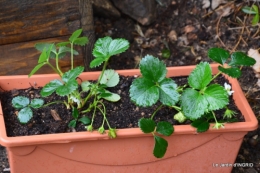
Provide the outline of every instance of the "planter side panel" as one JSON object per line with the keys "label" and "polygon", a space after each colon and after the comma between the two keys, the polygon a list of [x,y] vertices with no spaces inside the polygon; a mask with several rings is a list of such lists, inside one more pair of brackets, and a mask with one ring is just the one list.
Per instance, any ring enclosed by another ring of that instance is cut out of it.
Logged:
{"label": "planter side panel", "polygon": [[[31,173],[46,173],[53,172],[58,173],[75,172],[80,173],[86,172],[91,173],[116,172],[120,173],[145,172],[153,173],[164,172],[192,172],[196,171],[202,173],[213,172],[231,172],[232,166],[220,167],[220,163],[225,163],[230,164],[234,163],[237,154],[243,138],[246,132],[239,132],[237,133],[230,133],[222,134],[218,133],[212,134],[174,135],[168,138],[169,144],[168,151],[163,159],[157,159],[152,156],[153,142],[153,138],[149,136],[140,138],[123,138],[112,140],[98,141],[76,142],[61,144],[50,144],[24,147],[14,147],[8,148],[9,159],[11,166],[11,172],[18,173],[22,172]],[[22,148],[22,151],[17,150]]]}

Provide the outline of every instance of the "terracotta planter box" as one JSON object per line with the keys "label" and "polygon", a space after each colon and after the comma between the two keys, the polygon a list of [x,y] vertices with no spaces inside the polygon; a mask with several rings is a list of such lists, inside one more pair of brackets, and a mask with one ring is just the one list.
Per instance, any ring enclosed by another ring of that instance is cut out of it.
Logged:
{"label": "terracotta planter box", "polygon": [[[101,135],[96,132],[84,132],[42,135],[15,137],[7,137],[2,110],[0,110],[0,142],[7,150],[12,173],[72,173],[70,172],[81,173],[89,172],[98,173],[108,172],[129,173],[138,172],[142,173],[147,172],[152,172],[156,173],[161,172],[165,173],[172,172],[197,172],[204,173],[213,172],[217,173],[231,172],[232,168],[230,164],[234,163],[244,136],[249,131],[256,129],[258,123],[237,81],[230,78],[235,101],[245,118],[246,122],[239,122],[225,125],[225,127],[218,130],[210,128],[206,133],[197,134],[195,129],[189,125],[181,125],[175,126],[175,131],[173,135],[167,138],[169,145],[165,156],[161,159],[156,159],[152,153],[154,142],[152,136],[143,134],[139,128],[121,129],[117,131],[118,137],[115,139],[110,139],[105,135]],[[0,79],[0,87],[8,91],[14,88],[26,88],[35,82],[40,86],[57,77],[57,75],[35,75],[29,79],[27,76],[5,76]],[[174,67],[168,68],[168,76],[187,76],[195,66],[187,66],[183,67]],[[85,73],[80,76],[83,79],[97,79],[99,72],[92,73]],[[138,70],[123,70],[118,72],[123,75],[131,75],[140,74]],[[212,65],[213,73],[217,73],[217,65]],[[221,168],[222,164],[229,164]]]}

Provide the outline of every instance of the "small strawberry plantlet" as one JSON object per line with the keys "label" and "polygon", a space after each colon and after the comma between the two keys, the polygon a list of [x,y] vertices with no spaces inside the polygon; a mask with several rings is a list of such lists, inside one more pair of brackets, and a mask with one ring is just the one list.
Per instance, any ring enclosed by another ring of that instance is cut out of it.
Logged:
{"label": "small strawberry plantlet", "polygon": [[13,107],[17,108],[15,109],[20,109],[20,111],[18,113],[18,119],[20,123],[26,123],[33,117],[33,113],[32,108],[36,109],[41,107],[44,103],[45,102],[41,99],[36,98],[31,100],[31,102],[29,98],[22,96],[17,96],[13,98],[12,103]]}
{"label": "small strawberry plantlet", "polygon": [[[106,37],[98,39],[94,46],[93,55],[95,58],[90,64],[91,69],[92,68],[99,66],[104,63],[100,76],[95,83],[88,81],[82,81],[80,84],[77,79],[84,70],[84,67],[80,66],[74,68],[73,62],[74,56],[80,54],[75,50],[73,49],[74,45],[84,46],[88,41],[87,37],[80,37],[83,29],[79,29],[74,32],[69,39],[69,41],[55,44],[53,43],[40,43],[36,44],[36,48],[41,52],[38,63],[28,76],[30,77],[44,65],[48,65],[59,75],[61,79],[56,79],[51,81],[44,86],[43,87],[40,93],[42,97],[47,97],[56,92],[57,95],[67,97],[67,101],[56,101],[43,105],[43,100],[41,105],[37,107],[38,108],[52,104],[59,103],[65,104],[67,108],[72,110],[72,119],[69,123],[69,127],[75,128],[78,122],[85,124],[88,131],[92,131],[93,127],[92,125],[97,111],[100,111],[104,118],[102,125],[98,130],[101,134],[105,132],[104,123],[108,124],[109,130],[108,135],[112,138],[116,138],[116,130],[110,126],[106,116],[106,110],[105,106],[102,102],[102,98],[112,102],[120,101],[120,96],[107,90],[107,88],[116,86],[119,82],[119,76],[117,72],[111,69],[106,70],[106,67],[111,56],[121,53],[128,49],[129,45],[128,41],[124,39],[113,39],[109,37]],[[29,104],[29,101],[25,98],[18,97],[13,99],[13,104],[15,108],[24,108],[19,112],[24,113],[27,109],[27,116],[17,116],[21,118],[21,123],[27,123],[32,116],[32,111],[30,111],[30,106],[35,107],[33,103]],[[71,69],[66,72],[62,72],[59,65],[59,59],[65,56],[66,52],[71,54]],[[86,116],[80,116],[83,114],[93,111],[92,120]],[[49,62],[50,58],[55,58],[55,67]],[[66,46],[70,44],[70,48]]]}
{"label": "small strawberry plantlet", "polygon": [[257,25],[259,22],[259,9],[257,5],[252,5],[252,7],[246,6],[245,5],[242,9],[243,12],[247,14],[251,14],[254,15],[254,16],[251,22],[253,26]]}
{"label": "small strawberry plantlet", "polygon": [[[155,157],[159,158],[163,157],[167,149],[167,140],[156,134],[159,134],[167,136],[172,134],[174,130],[172,125],[168,122],[158,122],[157,126],[153,118],[158,110],[162,108],[163,105],[168,106],[176,110],[178,113],[174,115],[174,119],[178,120],[181,123],[188,119],[192,121],[191,125],[197,129],[197,132],[204,132],[209,129],[211,120],[215,121],[215,125],[212,127],[218,129],[224,127],[224,122],[233,122],[232,117],[236,113],[226,107],[229,103],[230,96],[233,92],[230,86],[224,86],[214,83],[214,79],[222,73],[234,78],[238,78],[241,74],[240,66],[249,66],[255,64],[255,60],[249,57],[245,54],[241,52],[235,52],[230,55],[226,50],[219,48],[213,48],[208,51],[208,55],[210,59],[220,64],[218,68],[219,72],[213,76],[209,63],[205,62],[198,64],[188,77],[188,83],[183,86],[178,87],[172,79],[165,77],[167,72],[165,65],[156,58],[152,56],[148,55],[141,60],[140,65],[140,69],[142,76],[134,80],[130,88],[130,95],[131,99],[136,105],[145,107],[152,106],[160,100],[161,104],[153,113],[150,118],[143,118],[139,120],[139,126],[144,133],[150,133],[154,136],[155,144],[153,153]],[[218,121],[215,115],[215,110],[225,109],[223,117],[228,119]]]}
{"label": "small strawberry plantlet", "polygon": [[155,144],[153,153],[155,157],[159,158],[163,157],[167,149],[168,143],[166,140],[158,135],[156,134],[161,134],[166,136],[170,136],[174,130],[173,126],[168,122],[163,121],[156,124],[153,118],[157,111],[164,105],[171,106],[176,104],[179,100],[180,95],[177,90],[177,86],[173,80],[165,77],[167,72],[166,67],[164,63],[159,61],[159,59],[152,57],[154,56],[146,55],[140,62],[140,70],[143,76],[135,79],[132,84],[130,88],[130,95],[131,99],[136,105],[146,107],[151,106],[160,100],[161,104],[157,109],[152,115],[151,118],[143,118],[139,120],[139,126],[144,133],[150,133],[154,136]]}
{"label": "small strawberry plantlet", "polygon": [[127,40],[119,38],[120,39],[113,39],[110,37],[105,37],[97,40],[94,46],[93,55],[96,58],[90,63],[90,67],[93,68],[97,67],[104,63],[100,76],[95,84],[88,81],[81,84],[83,91],[89,91],[88,95],[82,100],[85,104],[91,96],[93,99],[92,103],[88,106],[89,107],[81,112],[84,113],[89,112],[93,109],[91,124],[85,127],[88,131],[92,131],[94,119],[96,114],[95,114],[97,110],[100,111],[103,116],[103,122],[101,126],[98,130],[101,134],[104,133],[104,123],[106,123],[109,129],[108,135],[112,138],[116,138],[116,130],[110,126],[108,121],[106,117],[106,110],[105,106],[100,99],[104,99],[113,102],[120,100],[120,96],[107,90],[107,88],[116,86],[119,82],[119,76],[117,72],[111,69],[106,70],[106,67],[111,56],[121,53],[128,49],[129,43]]}

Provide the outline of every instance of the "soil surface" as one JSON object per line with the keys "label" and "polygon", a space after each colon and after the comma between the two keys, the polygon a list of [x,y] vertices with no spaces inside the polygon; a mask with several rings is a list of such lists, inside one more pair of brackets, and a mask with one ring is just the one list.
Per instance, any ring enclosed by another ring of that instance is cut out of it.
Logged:
{"label": "soil surface", "polygon": [[[114,38],[124,38],[130,41],[131,47],[125,52],[118,56],[112,57],[108,68],[117,69],[124,69],[137,68],[141,58],[148,54],[154,55],[165,62],[167,66],[171,66],[194,65],[202,61],[209,61],[207,54],[208,49],[214,47],[226,48],[229,52],[240,51],[247,53],[250,48],[259,49],[260,44],[259,37],[259,26],[252,26],[251,21],[253,16],[246,15],[240,9],[246,5],[250,6],[254,2],[244,0],[230,1],[220,4],[213,10],[210,8],[203,8],[202,1],[192,0],[176,0],[167,8],[163,7],[158,4],[157,9],[157,13],[158,17],[154,23],[148,26],[143,26],[139,25],[133,20],[126,16],[116,20],[95,17],[95,29],[97,37],[110,36]],[[256,172],[260,172],[260,141],[259,143],[260,128],[256,130],[248,133],[245,137],[235,162],[238,163],[253,163],[253,167],[234,167],[232,173],[248,172],[252,173]],[[260,107],[259,105],[260,91],[254,72],[251,67],[242,67],[243,74],[239,79],[241,87],[258,120],[260,119],[259,115]],[[0,146],[0,172],[8,172],[3,169],[9,167],[4,148]],[[170,50],[170,57],[166,58],[163,52],[166,48]],[[56,123],[51,125],[61,127],[64,125]],[[47,114],[41,114],[42,117]],[[131,126],[135,125],[133,122]]]}
{"label": "soil surface", "polygon": [[[57,101],[66,101],[66,97],[61,97],[54,93],[47,97],[42,98],[40,95],[41,88],[30,87],[30,88],[23,90],[13,90],[0,93],[0,97],[3,109],[7,136],[11,137],[18,136],[26,136],[43,134],[62,133],[78,131],[86,131],[85,124],[78,122],[75,128],[68,127],[69,122],[74,119],[70,109],[66,109],[65,104],[52,104],[52,105],[36,109],[32,109],[33,113],[33,116],[29,122],[25,124],[21,124],[18,119],[17,116],[19,109],[15,109],[12,105],[12,100],[17,96],[23,96],[31,99],[38,98],[44,99],[44,103],[49,103]],[[132,102],[129,95],[130,86],[135,78],[136,77],[128,77],[120,76],[120,80],[119,84],[107,90],[111,92],[120,94],[121,99],[119,101],[112,103],[103,99],[102,102],[106,108],[106,116],[111,127],[117,129],[138,127],[138,120],[141,118],[150,118],[151,116],[161,104],[159,102],[151,107],[139,107]],[[172,118],[178,112],[168,106],[164,106],[155,113],[154,119],[157,124],[160,121],[167,121],[174,125],[178,125],[180,123]],[[234,119],[232,117],[232,121],[245,121],[241,112],[237,109],[231,95],[230,97],[230,102],[227,107],[236,113]],[[96,131],[102,125],[103,117],[100,111],[96,110],[93,127]],[[184,86],[187,82],[187,77],[176,77],[171,79],[179,86]],[[218,76],[212,83],[217,83],[223,86],[224,84],[229,82],[222,76]],[[216,117],[219,121],[223,121],[223,110],[216,111]],[[82,114],[80,116],[85,116],[92,120],[93,110]],[[80,109],[80,112],[85,110],[89,107],[89,102],[87,102],[86,106]],[[186,121],[181,124],[191,124],[190,120],[186,120]],[[105,124],[104,128],[108,131],[108,126]],[[211,122],[215,122],[213,118]]]}

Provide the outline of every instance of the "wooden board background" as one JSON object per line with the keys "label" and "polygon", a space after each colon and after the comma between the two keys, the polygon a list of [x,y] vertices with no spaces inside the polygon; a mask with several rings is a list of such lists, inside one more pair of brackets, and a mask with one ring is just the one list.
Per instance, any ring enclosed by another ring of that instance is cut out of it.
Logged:
{"label": "wooden board background", "polygon": [[46,38],[51,38],[61,36],[68,35],[80,27],[80,22],[81,16],[79,10],[79,4],[78,0],[0,0],[0,45],[21,42]]}
{"label": "wooden board background", "polygon": [[[91,39],[92,43],[89,44],[83,49],[78,50],[81,54],[75,58],[75,65],[84,65],[83,57],[91,57],[86,50],[91,50],[95,39],[93,32],[93,17],[91,0],[0,0],[0,75],[28,75],[30,72],[37,63],[40,52],[37,51],[34,47],[35,43],[40,42],[53,42],[66,41],[67,39],[76,29],[83,28],[83,33]],[[66,56],[60,63],[62,69],[65,70],[69,69],[70,65],[70,58]],[[53,70],[47,66],[45,66],[37,73],[53,73]]]}

